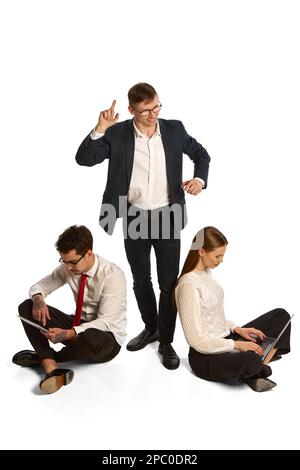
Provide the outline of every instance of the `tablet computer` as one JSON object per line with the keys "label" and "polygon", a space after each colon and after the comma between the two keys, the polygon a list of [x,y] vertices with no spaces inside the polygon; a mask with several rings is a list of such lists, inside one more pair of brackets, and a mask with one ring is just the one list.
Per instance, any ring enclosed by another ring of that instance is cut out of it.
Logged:
{"label": "tablet computer", "polygon": [[19,315],[17,315],[22,321],[27,323],[36,328],[44,332],[49,333],[49,331],[44,327],[34,322],[23,317]]}

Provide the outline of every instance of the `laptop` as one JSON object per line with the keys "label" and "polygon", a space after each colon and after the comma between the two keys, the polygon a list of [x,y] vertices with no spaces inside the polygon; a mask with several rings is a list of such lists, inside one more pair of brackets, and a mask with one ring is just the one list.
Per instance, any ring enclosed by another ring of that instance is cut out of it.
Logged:
{"label": "laptop", "polygon": [[290,323],[292,318],[295,315],[292,315],[289,320],[276,338],[269,337],[265,337],[265,339],[260,343],[258,340],[257,343],[258,344],[263,348],[264,352],[262,356],[262,361],[264,361],[270,352],[272,348],[274,348],[276,344]]}

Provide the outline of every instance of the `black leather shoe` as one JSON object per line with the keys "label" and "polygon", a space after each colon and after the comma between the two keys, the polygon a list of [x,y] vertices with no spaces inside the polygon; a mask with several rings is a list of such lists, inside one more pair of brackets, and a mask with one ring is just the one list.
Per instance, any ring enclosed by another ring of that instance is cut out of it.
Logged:
{"label": "black leather shoe", "polygon": [[272,370],[270,366],[263,364],[261,371],[257,375],[257,376],[251,378],[266,378],[272,375]]}
{"label": "black leather shoe", "polygon": [[46,375],[44,379],[40,383],[40,389],[46,393],[50,394],[55,392],[59,390],[63,385],[68,385],[72,381],[74,376],[74,372],[70,369],[61,369],[57,368],[50,373]]}
{"label": "black leather shoe", "polygon": [[270,361],[271,362],[277,361],[281,359],[282,357],[281,355],[277,354],[275,354]]}
{"label": "black leather shoe", "polygon": [[162,355],[162,364],[168,369],[176,369],[178,368],[180,364],[180,360],[178,356],[173,348],[170,343],[166,344],[159,343],[158,353]]}
{"label": "black leather shoe", "polygon": [[132,351],[136,351],[144,348],[147,344],[157,341],[158,337],[158,333],[156,329],[153,333],[153,331],[149,331],[146,327],[140,334],[128,342],[127,347],[126,345],[127,350]]}
{"label": "black leather shoe", "polygon": [[40,365],[40,360],[36,352],[34,351],[26,350],[22,350],[17,353],[13,356],[12,361],[13,363],[23,367],[34,367]]}
{"label": "black leather shoe", "polygon": [[262,392],[268,390],[269,390],[277,385],[276,383],[267,378],[249,378],[244,380],[245,383],[253,390],[257,392]]}

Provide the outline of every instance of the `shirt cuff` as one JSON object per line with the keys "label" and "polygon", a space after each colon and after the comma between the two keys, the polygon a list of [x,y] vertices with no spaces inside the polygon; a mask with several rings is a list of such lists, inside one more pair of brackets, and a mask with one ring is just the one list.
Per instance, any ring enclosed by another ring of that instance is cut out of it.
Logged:
{"label": "shirt cuff", "polygon": [[30,289],[29,294],[30,299],[32,300],[34,295],[39,294],[41,294],[44,299],[46,296],[45,291],[44,293],[43,289],[39,288],[32,288],[34,289]]}
{"label": "shirt cuff", "polygon": [[95,131],[95,130],[94,128],[92,132],[91,132],[90,136],[92,140],[96,140],[102,137],[103,137],[104,133],[99,133]]}
{"label": "shirt cuff", "polygon": [[193,178],[198,180],[202,183],[203,189],[205,186],[205,181],[202,179],[198,177],[195,177]]}

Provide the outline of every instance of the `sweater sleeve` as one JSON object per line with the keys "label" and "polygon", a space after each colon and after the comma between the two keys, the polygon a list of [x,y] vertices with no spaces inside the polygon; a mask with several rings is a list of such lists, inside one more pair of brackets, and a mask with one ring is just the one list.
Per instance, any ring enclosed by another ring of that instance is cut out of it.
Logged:
{"label": "sweater sleeve", "polygon": [[214,354],[228,352],[234,349],[234,340],[219,338],[207,335],[206,332],[201,330],[201,309],[197,290],[193,285],[188,282],[182,282],[176,287],[175,295],[178,311],[187,343],[195,350],[203,354]]}
{"label": "sweater sleeve", "polygon": [[226,327],[232,332],[233,332],[234,328],[238,327],[240,325],[238,325],[234,322],[229,320],[225,320]]}

